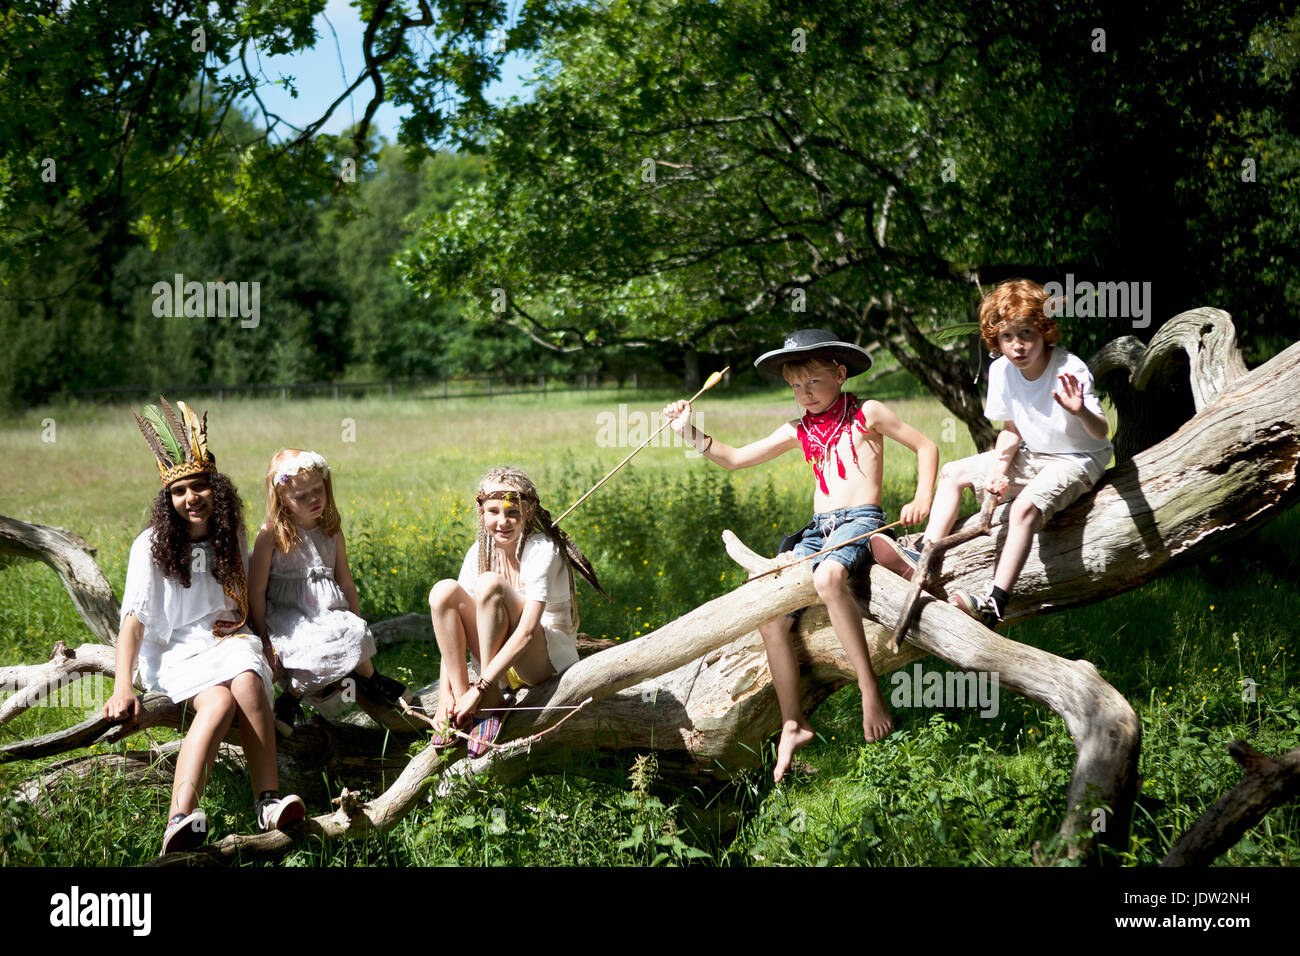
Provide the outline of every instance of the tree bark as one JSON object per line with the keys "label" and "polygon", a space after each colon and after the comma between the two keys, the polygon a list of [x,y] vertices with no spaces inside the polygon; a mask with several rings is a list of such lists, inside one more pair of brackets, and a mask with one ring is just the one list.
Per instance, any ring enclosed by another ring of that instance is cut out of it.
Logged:
{"label": "tree bark", "polygon": [[45,562],[58,574],[74,605],[90,630],[101,641],[111,646],[115,643],[119,622],[120,605],[93,556],[94,550],[80,536],[61,528],[16,521],[0,515],[0,552]]}
{"label": "tree bark", "polygon": [[1226,311],[1205,307],[1184,312],[1163,324],[1147,347],[1132,335],[1112,341],[1088,362],[1095,381],[1106,384],[1120,422],[1113,440],[1117,464],[1127,462],[1134,454],[1165,439],[1194,414],[1205,409],[1227,385],[1247,372],[1236,343],[1235,329]]}

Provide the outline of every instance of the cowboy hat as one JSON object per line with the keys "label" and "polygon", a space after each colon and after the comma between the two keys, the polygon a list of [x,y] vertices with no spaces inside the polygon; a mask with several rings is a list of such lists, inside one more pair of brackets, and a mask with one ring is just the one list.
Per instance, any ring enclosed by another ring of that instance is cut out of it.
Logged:
{"label": "cowboy hat", "polygon": [[800,329],[787,334],[783,347],[763,354],[753,363],[760,373],[770,378],[782,380],[782,369],[786,364],[817,357],[845,366],[849,377],[862,373],[871,366],[872,360],[866,351],[857,345],[839,340],[833,333],[823,329]]}

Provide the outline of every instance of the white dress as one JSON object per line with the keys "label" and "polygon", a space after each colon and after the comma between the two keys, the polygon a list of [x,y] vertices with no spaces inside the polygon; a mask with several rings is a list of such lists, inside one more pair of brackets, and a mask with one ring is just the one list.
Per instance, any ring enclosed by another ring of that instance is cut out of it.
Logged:
{"label": "white dress", "polygon": [[177,579],[164,576],[151,554],[151,530],[147,529],[133,541],[121,609],[122,621],[130,612],[142,623],[144,632],[136,671],[147,690],[163,692],[177,704],[246,670],[255,672],[262,680],[269,700],[272,695],[271,673],[262,650],[261,639],[247,632],[223,638],[214,637],[212,630],[217,621],[237,621],[240,617],[235,602],[225,594],[216,576],[212,550],[209,542],[191,542],[191,585],[185,588]]}
{"label": "white dress", "polygon": [[[540,621],[545,633],[549,658],[557,673],[562,673],[579,660],[570,598],[571,572],[566,559],[556,544],[544,534],[533,532],[525,541],[520,559],[520,593],[525,601],[543,601],[546,605]],[[469,595],[474,596],[478,572],[478,545],[476,541],[471,547],[463,563],[458,582]]]}
{"label": "white dress", "polygon": [[270,639],[290,680],[292,690],[314,705],[320,703],[318,692],[349,675],[363,661],[375,655],[376,643],[365,621],[350,611],[348,601],[333,576],[339,538],[330,536],[319,526],[309,530],[298,529],[300,541],[287,555],[273,548],[268,586],[266,621]]}

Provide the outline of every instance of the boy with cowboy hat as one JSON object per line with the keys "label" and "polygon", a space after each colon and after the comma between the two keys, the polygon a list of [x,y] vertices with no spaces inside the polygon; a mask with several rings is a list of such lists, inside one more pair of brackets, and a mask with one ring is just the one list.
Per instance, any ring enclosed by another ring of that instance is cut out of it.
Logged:
{"label": "boy with cowboy hat", "polygon": [[[929,514],[938,462],[937,446],[881,403],[841,391],[846,379],[870,368],[871,358],[862,348],[821,329],[803,329],[789,333],[782,348],[765,353],[753,363],[765,377],[787,381],[804,413],[802,418],[785,422],[767,437],[738,448],[716,441],[690,424],[691,407],[682,400],[663,409],[673,428],[706,458],[729,470],[759,465],[800,447],[814,474],[814,513],[810,524],[782,544],[799,558],[873,531],[886,523],[882,508],[883,438],[888,437],[910,449],[919,458],[916,496],[900,510],[904,524],[920,524]],[[877,741],[892,731],[892,721],[871,665],[859,608],[850,586],[854,576],[870,557],[869,538],[839,548],[813,559],[815,587],[828,612],[834,629],[856,671],[863,702],[863,730],[866,741]],[[774,779],[779,782],[792,764],[794,754],[816,736],[802,711],[797,657],[789,636],[797,615],[774,619],[760,627],[783,720]]]}

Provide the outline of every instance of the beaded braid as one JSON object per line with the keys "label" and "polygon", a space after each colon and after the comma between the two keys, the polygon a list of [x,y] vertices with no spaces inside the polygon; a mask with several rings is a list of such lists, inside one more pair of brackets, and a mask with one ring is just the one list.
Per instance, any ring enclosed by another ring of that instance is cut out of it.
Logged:
{"label": "beaded braid", "polygon": [[[479,507],[477,532],[478,550],[478,573],[492,570],[497,550],[493,539],[487,534],[482,511],[483,502],[490,499],[503,499],[517,502],[521,512],[522,528],[516,548],[516,560],[521,559],[524,542],[531,533],[543,533],[556,544],[570,566],[569,585],[572,626],[576,631],[580,622],[576,593],[575,569],[603,596],[609,597],[600,584],[589,561],[571,538],[561,529],[555,526],[548,510],[541,507],[537,490],[534,484],[522,470],[507,465],[491,470],[480,479],[477,497]],[[491,484],[511,485],[513,491],[486,492],[485,487]]]}

